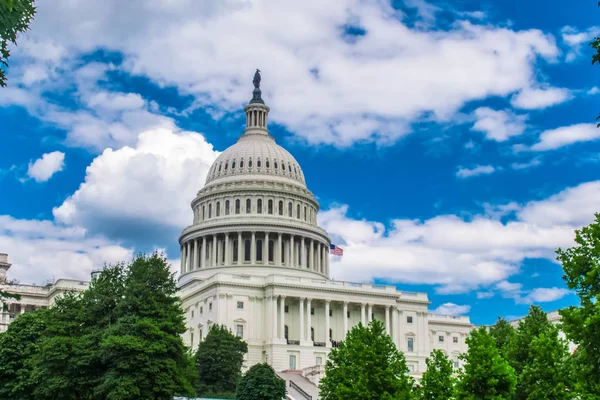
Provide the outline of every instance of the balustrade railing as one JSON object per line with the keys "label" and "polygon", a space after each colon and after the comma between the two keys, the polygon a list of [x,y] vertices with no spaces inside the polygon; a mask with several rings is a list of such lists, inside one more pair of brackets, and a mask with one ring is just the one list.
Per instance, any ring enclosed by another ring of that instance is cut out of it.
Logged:
{"label": "balustrade railing", "polygon": [[310,395],[299,386],[291,380],[289,381],[290,385],[288,385],[299,393],[307,400],[312,400],[312,396]]}

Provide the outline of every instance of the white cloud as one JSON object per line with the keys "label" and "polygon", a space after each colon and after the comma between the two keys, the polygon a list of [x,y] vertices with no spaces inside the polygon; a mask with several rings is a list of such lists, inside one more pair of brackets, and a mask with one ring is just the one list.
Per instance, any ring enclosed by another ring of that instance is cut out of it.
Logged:
{"label": "white cloud", "polygon": [[540,134],[538,142],[532,145],[529,149],[533,151],[544,151],[553,150],[576,143],[596,140],[600,138],[600,129],[597,128],[595,124],[586,123],[579,124],[561,127],[545,131]]}
{"label": "white cloud", "polygon": [[487,175],[492,174],[496,169],[492,166],[488,165],[482,166],[484,165],[479,165],[473,168],[459,167],[455,175],[460,178],[467,178],[480,175]]}
{"label": "white cloud", "polygon": [[[465,103],[493,96],[509,96],[535,83],[536,59],[555,59],[559,53],[553,37],[538,30],[517,31],[484,23],[457,20],[448,30],[411,28],[402,21],[402,15],[387,2],[366,2],[343,0],[324,4],[317,0],[289,3],[223,1],[214,2],[182,0],[153,2],[130,0],[125,7],[122,1],[112,0],[97,4],[60,0],[52,3],[41,3],[31,29],[23,39],[24,49],[15,48],[14,59],[60,64],[72,57],[100,48],[121,53],[125,61],[116,68],[147,77],[162,86],[173,85],[182,93],[196,96],[195,108],[210,105],[217,113],[237,111],[250,97],[251,64],[264,70],[264,97],[272,108],[271,120],[284,125],[308,142],[346,146],[356,142],[372,141],[388,144],[409,133],[410,124],[425,114],[438,121],[449,121]],[[74,121],[57,118],[66,125],[78,124],[70,144],[86,145],[97,135],[110,144],[112,135],[123,136],[113,143],[132,145],[137,134],[117,117],[100,122],[77,114]],[[362,27],[367,34],[350,42],[343,36],[341,27],[349,23]],[[423,1],[414,1],[422,16],[433,16],[436,8]],[[92,142],[91,147],[100,151],[100,143]]]}
{"label": "white cloud", "polygon": [[533,159],[527,162],[521,163],[515,162],[511,163],[511,168],[515,170],[521,170],[528,169],[534,167],[540,166],[542,161],[538,158],[533,158]]}
{"label": "white cloud", "polygon": [[54,217],[62,223],[84,227],[93,233],[100,233],[109,237],[151,246],[163,246],[167,243],[173,243],[183,227],[192,222],[190,203],[197,191],[203,187],[209,167],[219,154],[200,134],[189,132],[174,132],[162,129],[141,133],[135,147],[125,147],[118,150],[108,149],[94,159],[86,171],[85,180],[73,195],[66,199],[62,205],[53,210]]}
{"label": "white cloud", "polygon": [[511,99],[511,103],[514,107],[524,109],[540,109],[562,103],[573,98],[570,90],[563,88],[547,87],[549,88],[533,88],[529,87],[522,90]]}
{"label": "white cloud", "polygon": [[517,304],[528,304],[550,302],[560,299],[569,294],[569,290],[565,288],[551,287],[553,288],[535,288],[531,290],[524,290],[522,284],[518,283],[511,283],[507,281],[502,281],[496,284],[496,288],[504,298],[513,298]]}
{"label": "white cloud", "polygon": [[29,163],[27,173],[28,176],[38,182],[43,182],[47,181],[57,172],[62,171],[64,164],[65,153],[58,151],[43,154],[41,158]]}
{"label": "white cloud", "polygon": [[571,26],[565,26],[561,31],[563,43],[570,49],[566,53],[565,61],[572,62],[578,59],[582,54],[582,46],[588,43],[596,36],[600,35],[600,27],[591,27],[584,31],[580,31],[576,28]]}
{"label": "white cloud", "polygon": [[455,316],[467,314],[470,310],[472,306],[466,305],[459,305],[448,302],[450,303],[445,303],[432,310],[431,313],[438,314],[451,315]]}
{"label": "white cloud", "polygon": [[517,115],[509,110],[494,110],[488,107],[481,107],[475,110],[474,114],[476,121],[472,128],[476,131],[484,132],[487,139],[499,142],[506,141],[512,137],[520,135],[526,130],[527,115]]}
{"label": "white cloud", "polygon": [[498,284],[497,290],[518,291],[519,298],[527,295],[520,283],[510,283],[506,279],[518,273],[521,263],[528,258],[540,258],[555,260],[555,248],[573,246],[574,230],[592,221],[600,198],[600,181],[595,181],[564,190],[544,200],[531,202],[521,205],[510,203],[504,208],[515,215],[504,223],[502,219],[506,212],[477,214],[464,218],[454,215],[442,215],[422,221],[401,219],[393,220],[387,230],[381,222],[354,219],[349,216],[347,206],[334,207],[319,214],[319,224],[330,233],[333,242],[341,245],[344,249],[344,256],[340,259],[333,259],[331,271],[334,278],[356,281],[370,281],[377,279],[400,283],[437,285],[437,292],[456,293]]}
{"label": "white cloud", "polygon": [[50,221],[32,220],[20,220],[5,215],[0,217],[0,248],[9,253],[9,261],[13,264],[9,272],[9,278],[18,280],[25,283],[34,283],[41,284],[52,278],[67,278],[85,280],[89,280],[91,271],[101,267],[106,263],[113,263],[127,260],[131,258],[133,253],[131,249],[125,248],[100,237],[89,236],[84,229],[77,227],[67,227],[56,224]]}

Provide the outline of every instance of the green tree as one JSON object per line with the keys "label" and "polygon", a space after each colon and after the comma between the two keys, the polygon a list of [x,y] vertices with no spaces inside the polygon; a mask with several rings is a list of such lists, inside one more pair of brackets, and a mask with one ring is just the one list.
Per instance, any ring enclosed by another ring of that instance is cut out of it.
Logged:
{"label": "green tree", "polygon": [[423,374],[420,382],[419,399],[424,400],[446,400],[451,399],[454,391],[455,379],[453,376],[454,373],[452,361],[440,350],[437,349],[432,352],[430,357],[426,359],[427,369]]}
{"label": "green tree", "polygon": [[501,317],[498,317],[497,322],[490,327],[489,331],[490,335],[494,338],[496,345],[502,356],[505,357],[505,352],[507,349],[507,345],[512,339],[515,335],[515,330],[511,324],[505,319]]}
{"label": "green tree", "polygon": [[543,332],[532,340],[528,347],[530,360],[518,378],[519,382],[519,386],[522,390],[521,398],[529,400],[543,400],[550,399],[557,400],[573,398],[573,393],[569,386],[568,374],[566,361],[568,356],[567,346],[565,342],[559,338],[557,328],[552,325],[547,331]]}
{"label": "green tree", "polygon": [[42,338],[49,310],[41,309],[32,312],[23,314],[10,324],[6,332],[0,335],[0,399],[16,399],[27,400],[35,398],[34,392],[35,386],[31,378],[32,367],[27,362],[37,351],[37,347]]}
{"label": "green tree", "polygon": [[286,394],[286,386],[284,380],[277,376],[273,368],[267,363],[253,365],[242,377],[239,382],[236,395],[236,400],[282,400]]}
{"label": "green tree", "polygon": [[192,394],[192,387],[188,380],[189,362],[181,336],[185,331],[184,316],[179,299],[176,295],[176,283],[164,256],[155,253],[149,256],[138,255],[125,270],[123,294],[116,305],[116,322],[105,330],[101,345],[106,365],[106,372],[96,391],[100,397],[112,400],[144,399],[171,400],[174,395]]}
{"label": "green tree", "polygon": [[320,395],[323,400],[397,400],[410,399],[412,395],[413,380],[408,374],[408,370],[404,356],[396,347],[390,336],[385,333],[385,328],[381,322],[374,320],[366,328],[360,324],[352,328],[348,333],[346,338],[338,347],[331,350],[329,354],[325,369],[325,376],[320,383]]}
{"label": "green tree", "polygon": [[468,346],[468,352],[460,357],[466,362],[459,376],[459,382],[457,386],[456,397],[462,400],[492,400],[511,399],[515,391],[516,377],[513,369],[499,353],[494,340],[484,326],[473,330],[466,342]]}
{"label": "green tree", "polygon": [[9,43],[16,44],[17,34],[22,33],[29,29],[29,25],[35,14],[36,10],[34,6],[35,0],[0,0],[0,87],[6,87],[6,77],[4,68],[8,66],[7,62],[10,55],[8,48]]}
{"label": "green tree", "polygon": [[248,349],[247,343],[240,338],[232,334],[226,326],[212,325],[204,341],[200,342],[196,354],[196,363],[198,374],[198,379],[196,387],[199,394],[203,396],[221,396],[234,397],[239,380],[241,376],[241,369],[243,362],[243,357],[247,353]]}
{"label": "green tree", "polygon": [[[577,383],[582,395],[596,398],[600,397],[600,333],[600,214],[595,214],[595,221],[580,230],[575,230],[575,245],[565,250],[557,249],[558,259],[561,263],[564,271],[563,277],[569,289],[574,290],[579,298],[580,306],[570,306],[560,311],[562,318],[562,328],[568,339],[572,341],[578,345],[577,356],[574,361],[579,365],[574,368],[584,373],[575,374],[579,378]],[[600,57],[596,60],[600,63]],[[596,47],[599,51],[600,47]]]}

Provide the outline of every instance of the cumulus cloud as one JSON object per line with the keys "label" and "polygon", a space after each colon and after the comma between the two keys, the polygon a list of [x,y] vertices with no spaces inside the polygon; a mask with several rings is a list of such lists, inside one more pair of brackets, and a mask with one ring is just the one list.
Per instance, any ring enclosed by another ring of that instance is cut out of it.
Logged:
{"label": "cumulus cloud", "polygon": [[582,47],[592,40],[596,36],[600,35],[600,27],[591,27],[586,30],[582,31],[575,27],[569,26],[562,27],[561,33],[563,42],[567,45],[569,49],[566,53],[565,61],[572,62],[578,59],[582,54]]}
{"label": "cumulus cloud", "polygon": [[132,249],[124,247],[97,236],[90,236],[84,228],[58,225],[51,221],[35,220],[22,220],[4,215],[0,215],[0,249],[9,253],[9,260],[13,265],[9,272],[9,279],[16,279],[25,283],[33,283],[42,284],[48,280],[56,278],[67,278],[83,280],[89,280],[91,271],[101,267],[106,263],[114,263],[130,259],[133,253]]}
{"label": "cumulus cloud", "polygon": [[570,90],[563,88],[547,87],[549,88],[526,88],[522,90],[516,95],[511,98],[511,103],[514,107],[524,109],[543,109],[564,102],[573,98]]}
{"label": "cumulus cloud", "polygon": [[460,167],[459,168],[456,173],[456,176],[460,178],[467,178],[480,175],[487,175],[491,174],[496,171],[495,167],[488,165],[479,165],[472,168]]}
{"label": "cumulus cloud", "polygon": [[27,173],[28,176],[38,182],[43,182],[47,181],[57,172],[62,171],[64,164],[65,153],[58,151],[43,154],[39,159],[29,163]]}
{"label": "cumulus cloud", "polygon": [[[484,22],[474,22],[469,13],[457,13],[453,26],[445,30],[438,27],[410,27],[389,2],[363,2],[347,0],[325,3],[316,0],[288,3],[223,1],[215,2],[185,0],[150,2],[138,0],[124,2],[112,0],[97,4],[60,0],[52,3],[41,3],[31,30],[21,41],[24,45],[15,50],[15,60],[37,60],[43,63],[64,63],[66,59],[101,49],[121,53],[124,61],[115,68],[146,77],[162,86],[173,85],[181,94],[194,94],[196,101],[192,108],[209,106],[221,112],[237,111],[250,97],[251,65],[260,67],[264,74],[264,96],[273,110],[271,120],[280,123],[310,143],[328,143],[340,146],[367,141],[390,144],[410,132],[410,124],[425,114],[438,121],[449,121],[465,103],[493,96],[508,96],[535,84],[536,59],[556,59],[559,53],[553,37],[535,29],[518,31]],[[72,144],[85,145],[99,134],[108,143],[113,136],[129,138],[113,142],[131,145],[136,136],[119,115],[103,123],[93,120],[92,116],[75,116]],[[435,8],[425,1],[412,1],[424,20],[435,18]],[[123,107],[134,107],[140,102],[133,95],[126,99],[115,99],[111,104],[121,112]],[[350,40],[343,27],[357,26],[365,33]],[[493,140],[503,140],[512,133],[508,128],[504,134],[489,134]],[[92,103],[95,108],[107,99],[108,95]],[[92,148],[100,148],[99,143],[91,143]]]}
{"label": "cumulus cloud", "polygon": [[[395,219],[387,228],[382,222],[355,219],[349,216],[347,206],[336,206],[319,214],[319,222],[328,232],[334,242],[344,246],[344,258],[333,260],[331,270],[334,278],[361,281],[378,279],[400,283],[436,285],[439,293],[457,293],[479,288],[489,288],[498,283],[497,291],[521,291],[520,284],[507,282],[508,278],[518,273],[521,263],[528,258],[540,258],[555,260],[555,248],[573,245],[574,230],[590,222],[593,218],[600,196],[600,181],[594,181],[564,190],[546,199],[522,204],[511,203],[505,208],[515,215],[506,222],[503,218],[506,213],[487,213],[472,215],[466,218],[455,215],[442,215],[426,220]],[[528,298],[534,301],[542,301],[539,293]],[[520,298],[529,294],[519,292]]]}
{"label": "cumulus cloud", "polygon": [[466,305],[459,305],[452,303],[445,303],[432,310],[432,313],[437,314],[453,315],[455,316],[467,314],[470,310],[472,306]]}
{"label": "cumulus cloud", "polygon": [[86,171],[85,179],[78,189],[58,207],[52,211],[57,221],[67,224],[84,227],[94,234],[102,234],[112,239],[149,246],[164,246],[176,243],[176,238],[184,227],[193,221],[190,203],[197,191],[203,187],[209,167],[219,154],[201,135],[193,132],[175,132],[163,129],[141,132],[135,147],[124,147],[118,150],[108,149],[94,159]]}
{"label": "cumulus cloud", "polygon": [[579,142],[586,142],[596,140],[600,138],[600,129],[596,128],[596,124],[584,123],[571,125],[543,131],[540,135],[537,143],[534,144],[528,149],[532,151],[546,151],[553,150]]}
{"label": "cumulus cloud", "polygon": [[509,110],[494,110],[488,107],[480,107],[475,110],[474,115],[476,121],[471,130],[483,132],[487,139],[502,142],[516,136],[520,135],[526,130],[527,115],[517,115]]}
{"label": "cumulus cloud", "polygon": [[502,281],[496,284],[496,288],[504,298],[513,298],[517,304],[528,304],[550,302],[558,300],[569,294],[569,290],[565,288],[551,287],[553,288],[535,288],[531,290],[524,290],[522,283],[513,283],[506,281]]}

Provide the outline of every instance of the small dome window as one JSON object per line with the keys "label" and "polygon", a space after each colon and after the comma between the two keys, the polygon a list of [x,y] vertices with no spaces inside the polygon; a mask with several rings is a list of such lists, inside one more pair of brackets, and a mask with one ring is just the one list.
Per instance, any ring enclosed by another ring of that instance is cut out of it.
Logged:
{"label": "small dome window", "polygon": [[236,163],[235,158],[232,162],[232,167],[230,168],[235,169]]}
{"label": "small dome window", "polygon": [[261,161],[259,158],[257,161],[257,167],[260,168],[261,168]]}
{"label": "small dome window", "polygon": [[250,158],[248,162],[248,168],[252,168],[252,158]]}
{"label": "small dome window", "polygon": [[270,168],[270,163],[268,159],[266,161],[266,168]]}
{"label": "small dome window", "polygon": [[240,161],[240,168],[243,168],[244,166],[244,162],[243,157]]}
{"label": "small dome window", "polygon": [[282,162],[282,171],[285,172],[286,168],[286,167],[283,161]]}
{"label": "small dome window", "polygon": [[277,169],[278,169],[278,164],[276,160],[274,162],[274,168]]}
{"label": "small dome window", "polygon": [[224,168],[226,172],[228,168],[228,162],[226,162],[225,165],[225,167]]}
{"label": "small dome window", "polygon": [[292,168],[291,165],[288,164],[288,168],[290,173],[292,172]]}
{"label": "small dome window", "polygon": [[297,174],[296,166],[294,164],[294,173]]}
{"label": "small dome window", "polygon": [[222,163],[219,164],[218,172],[220,172],[222,167]]}

